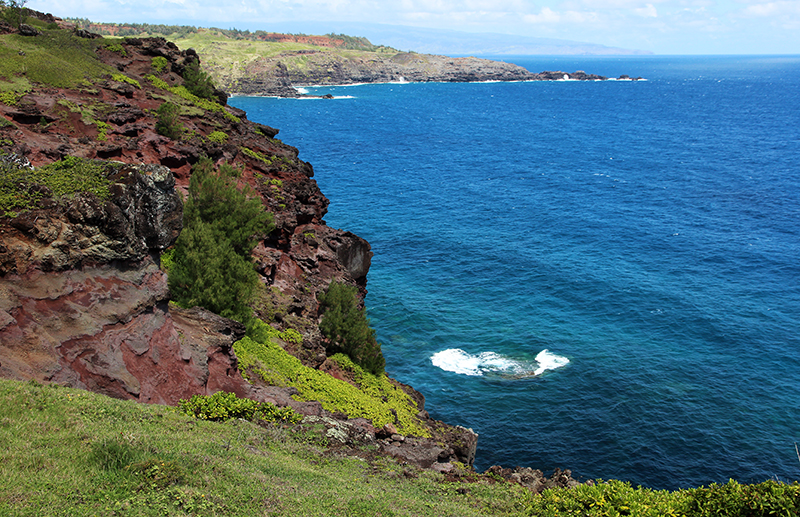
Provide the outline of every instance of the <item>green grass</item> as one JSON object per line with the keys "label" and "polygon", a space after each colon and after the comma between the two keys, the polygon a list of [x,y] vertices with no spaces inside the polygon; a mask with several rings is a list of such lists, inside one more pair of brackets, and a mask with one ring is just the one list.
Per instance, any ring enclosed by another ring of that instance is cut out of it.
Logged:
{"label": "green grass", "polygon": [[166,407],[117,400],[79,390],[0,379],[0,403],[4,409],[0,429],[0,515],[9,516],[140,516],[173,515],[219,516],[288,515],[295,517],[340,515],[361,516],[438,516],[513,515],[521,490],[507,484],[471,483],[464,494],[457,491],[463,485],[445,482],[441,475],[428,472],[406,478],[405,468],[386,458],[372,464],[357,458],[329,454],[310,431],[277,426],[262,427],[243,420],[231,420],[223,423],[195,420]]}
{"label": "green grass", "polygon": [[33,83],[56,87],[71,88],[76,87],[86,80],[95,81],[106,75],[117,73],[116,69],[99,61],[95,53],[97,47],[107,45],[109,41],[101,38],[94,40],[76,37],[72,32],[64,30],[43,30],[41,35],[34,37],[28,37],[12,34],[0,36],[0,91],[13,91],[22,92],[30,90]]}
{"label": "green grass", "polygon": [[771,481],[747,486],[731,481],[725,484],[673,492],[646,489],[618,481],[601,482],[572,489],[550,489],[539,495],[489,476],[468,476],[472,483],[449,482],[440,474],[416,471],[382,456],[369,461],[326,447],[323,437],[310,425],[260,425],[237,419],[220,422],[193,419],[170,407],[117,400],[82,390],[0,379],[0,515],[11,517],[34,516],[293,516],[476,516],[480,515],[556,517],[561,516],[609,517],[616,516],[795,516],[800,510],[800,485]]}

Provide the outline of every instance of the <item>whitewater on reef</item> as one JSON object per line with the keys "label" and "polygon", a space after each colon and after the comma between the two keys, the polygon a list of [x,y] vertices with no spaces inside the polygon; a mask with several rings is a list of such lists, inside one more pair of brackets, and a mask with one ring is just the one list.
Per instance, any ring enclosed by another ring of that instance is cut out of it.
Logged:
{"label": "whitewater on reef", "polygon": [[728,481],[794,480],[800,476],[794,443],[800,443],[800,178],[800,56],[645,57],[549,57],[512,59],[530,70],[584,70],[609,77],[642,76],[649,81],[471,83],[415,83],[307,89],[313,94],[352,95],[355,99],[331,103],[296,103],[281,99],[235,97],[230,103],[246,110],[250,119],[281,129],[280,139],[298,148],[331,203],[325,221],[368,239],[373,251],[366,304],[392,376],[421,390],[432,417],[474,429],[480,436],[475,466],[481,470],[493,465],[572,468],[575,477],[621,479],[654,488],[674,489]]}
{"label": "whitewater on reef", "polygon": [[562,367],[569,363],[569,359],[554,354],[545,349],[538,353],[534,361],[515,360],[493,352],[485,352],[475,355],[469,354],[459,348],[443,350],[434,354],[430,358],[433,365],[443,370],[460,374],[477,376],[494,374],[509,379],[520,379],[540,375],[546,371]]}

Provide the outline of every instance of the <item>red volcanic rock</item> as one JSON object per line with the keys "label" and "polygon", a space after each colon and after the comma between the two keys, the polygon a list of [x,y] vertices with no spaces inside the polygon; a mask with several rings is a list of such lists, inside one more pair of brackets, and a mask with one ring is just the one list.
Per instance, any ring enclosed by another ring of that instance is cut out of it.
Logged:
{"label": "red volcanic rock", "polygon": [[244,335],[243,325],[199,309],[187,311],[168,307],[167,278],[151,256],[174,242],[180,230],[182,205],[169,170],[160,166],[130,166],[109,164],[112,198],[106,203],[89,194],[76,197],[66,206],[50,201],[48,207],[0,221],[0,375],[7,378],[46,380],[122,398],[170,405],[197,393],[211,393],[223,389],[247,396],[251,390],[238,371],[231,344]]}

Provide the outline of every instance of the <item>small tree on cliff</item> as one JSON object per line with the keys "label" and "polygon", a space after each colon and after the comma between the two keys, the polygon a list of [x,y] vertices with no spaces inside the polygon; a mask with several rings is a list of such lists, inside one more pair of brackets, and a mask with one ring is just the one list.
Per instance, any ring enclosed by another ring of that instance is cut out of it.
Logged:
{"label": "small tree on cliff", "polygon": [[274,227],[272,215],[265,211],[260,199],[256,197],[248,197],[249,192],[236,187],[239,171],[224,163],[217,171],[209,158],[202,158],[193,169],[189,189],[189,198],[184,208],[184,228],[176,243],[168,280],[173,301],[184,307],[201,306],[211,311],[247,324],[252,318],[251,302],[259,285],[258,275],[251,261],[250,254],[257,241],[254,236],[269,233]]}
{"label": "small tree on cliff", "polygon": [[366,370],[376,375],[384,373],[385,362],[380,345],[376,339],[374,330],[369,325],[369,321],[363,308],[359,308],[356,295],[357,289],[352,286],[333,281],[326,292],[317,296],[324,311],[320,325],[320,329],[324,336],[330,340],[332,352],[342,352],[346,354],[357,364]]}
{"label": "small tree on cliff", "polygon": [[215,87],[213,81],[209,75],[201,69],[199,60],[195,59],[187,64],[182,75],[184,80],[184,85],[189,92],[201,98],[212,99],[215,93]]}

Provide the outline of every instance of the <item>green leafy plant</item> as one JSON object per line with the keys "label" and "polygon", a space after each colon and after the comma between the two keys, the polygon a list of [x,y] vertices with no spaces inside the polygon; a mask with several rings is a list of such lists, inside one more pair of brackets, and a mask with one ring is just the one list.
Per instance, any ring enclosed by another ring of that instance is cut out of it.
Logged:
{"label": "green leafy plant", "polygon": [[323,312],[320,328],[323,334],[330,341],[329,351],[345,353],[357,364],[375,375],[381,374],[384,370],[385,362],[380,346],[376,339],[374,330],[369,325],[369,321],[363,308],[359,308],[356,294],[358,289],[343,283],[332,281],[326,292],[318,296]]}
{"label": "green leafy plant", "polygon": [[[257,151],[251,149],[247,147],[241,147],[241,151],[247,156],[263,162],[268,165],[272,164],[272,158],[268,157]],[[272,184],[272,181],[269,182],[273,185],[278,185],[276,184]]]}
{"label": "green leafy plant", "polygon": [[173,140],[178,140],[181,136],[184,128],[180,122],[180,108],[176,105],[169,102],[164,102],[156,111],[157,118],[156,127],[156,132]]}
{"label": "green leafy plant", "polygon": [[199,61],[195,59],[187,64],[182,75],[184,80],[184,85],[191,94],[204,99],[210,99],[214,98],[215,92],[215,88],[211,77],[201,69]]}
{"label": "green leafy plant", "polygon": [[120,73],[112,74],[112,80],[119,82],[130,84],[134,86],[138,89],[141,89],[141,85],[137,80]]}
{"label": "green leafy plant", "polygon": [[431,436],[418,417],[419,408],[413,400],[384,374],[374,375],[360,367],[342,353],[330,358],[343,369],[350,372],[354,383],[338,379],[327,373],[303,365],[300,360],[286,352],[275,340],[280,339],[286,341],[287,335],[257,319],[248,330],[248,335],[234,344],[234,350],[239,361],[239,369],[245,377],[254,374],[269,384],[296,388],[299,393],[295,398],[306,401],[319,401],[327,411],[344,413],[352,418],[362,417],[371,420],[377,428],[392,422],[402,434],[414,436]]}
{"label": "green leafy plant", "polygon": [[240,171],[224,163],[216,170],[211,159],[203,158],[193,167],[189,188],[189,198],[184,208],[184,228],[175,245],[174,259],[168,277],[170,289],[175,302],[184,307],[199,305],[218,314],[246,323],[252,319],[252,310],[249,305],[256,293],[259,285],[258,275],[251,262],[250,253],[257,242],[254,236],[268,234],[274,227],[272,215],[265,211],[261,200],[248,189],[237,189],[236,181]]}
{"label": "green leafy plant", "polygon": [[25,93],[10,91],[0,92],[0,102],[8,106],[16,106],[19,101],[24,94]]}
{"label": "green leafy plant", "polygon": [[192,93],[184,86],[171,86],[163,80],[151,74],[143,76],[157,88],[167,91],[202,109],[208,111],[221,113],[227,119],[236,123],[240,123],[241,119],[227,111],[224,106],[213,100],[202,98]]}
{"label": "green leafy plant", "polygon": [[165,57],[161,56],[157,56],[151,59],[151,65],[153,69],[157,73],[161,73],[165,70],[169,63]]}
{"label": "green leafy plant", "polygon": [[222,421],[237,418],[248,420],[262,420],[270,422],[289,423],[296,423],[302,420],[302,416],[289,407],[281,408],[269,403],[256,401],[251,399],[237,397],[234,393],[221,391],[208,396],[202,395],[194,395],[188,400],[181,399],[179,403],[179,410],[186,415],[205,420]]}
{"label": "green leafy plant", "polygon": [[221,144],[226,142],[228,138],[227,134],[221,131],[214,131],[207,136],[207,139],[211,142]]}
{"label": "green leafy plant", "polygon": [[95,124],[98,129],[98,133],[97,138],[98,141],[107,141],[107,133],[111,126],[107,123],[102,121],[96,120]]}
{"label": "green leafy plant", "polygon": [[113,52],[117,53],[124,57],[125,56],[127,56],[127,52],[123,46],[120,43],[116,42],[114,43],[110,43],[105,45],[105,48],[110,51]]}

